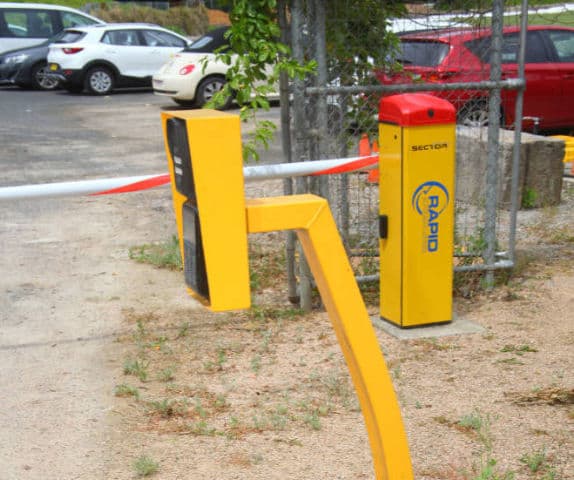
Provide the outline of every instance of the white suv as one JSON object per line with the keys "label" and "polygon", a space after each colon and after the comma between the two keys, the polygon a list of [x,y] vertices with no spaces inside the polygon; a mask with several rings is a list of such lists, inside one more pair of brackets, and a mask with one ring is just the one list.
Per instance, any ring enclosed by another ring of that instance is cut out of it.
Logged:
{"label": "white suv", "polygon": [[108,94],[118,87],[151,86],[151,77],[168,59],[173,54],[181,50],[191,42],[187,38],[155,25],[136,23],[118,23],[66,29],[61,38],[51,45],[48,54],[49,75],[60,80],[62,87],[70,91],[79,92],[86,90],[91,94],[102,95]]}

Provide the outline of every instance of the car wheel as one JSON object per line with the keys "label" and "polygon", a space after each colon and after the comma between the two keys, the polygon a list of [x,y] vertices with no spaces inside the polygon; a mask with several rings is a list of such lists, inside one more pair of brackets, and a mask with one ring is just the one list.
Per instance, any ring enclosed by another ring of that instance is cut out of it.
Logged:
{"label": "car wheel", "polygon": [[59,81],[46,75],[48,73],[47,64],[46,62],[42,62],[37,64],[32,68],[31,73],[32,88],[39,90],[53,90],[59,87]]}
{"label": "car wheel", "polygon": [[[226,82],[224,77],[217,76],[205,78],[198,86],[196,96],[196,105],[200,108],[204,106],[209,100],[211,100],[216,93],[222,90]],[[228,109],[231,104],[233,98],[230,97],[217,109],[222,110]]]}
{"label": "car wheel", "polygon": [[483,127],[488,125],[489,115],[488,102],[484,101],[476,101],[467,104],[461,108],[457,116],[457,123],[465,126],[474,127]]}
{"label": "car wheel", "polygon": [[90,93],[96,95],[105,95],[111,93],[114,88],[115,80],[113,74],[109,68],[102,66],[97,66],[88,70],[85,77],[84,84],[86,90]]}
{"label": "car wheel", "polygon": [[172,98],[173,101],[177,104],[183,107],[189,107],[189,108],[197,106],[194,100],[185,100]]}

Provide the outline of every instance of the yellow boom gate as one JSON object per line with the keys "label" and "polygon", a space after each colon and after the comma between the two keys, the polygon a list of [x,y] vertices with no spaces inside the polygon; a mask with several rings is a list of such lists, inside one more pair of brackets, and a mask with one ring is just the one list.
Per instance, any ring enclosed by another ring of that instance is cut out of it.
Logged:
{"label": "yellow boom gate", "polygon": [[387,480],[408,480],[413,478],[407,439],[394,389],[372,325],[326,199],[311,195],[252,199],[244,200],[240,126],[239,116],[208,110],[161,113],[171,181],[173,200],[187,285],[191,294],[214,311],[246,308],[250,305],[247,234],[280,230],[294,230],[298,235],[348,366],[362,410],[373,456],[376,479]]}
{"label": "yellow boom gate", "polygon": [[382,98],[379,109],[380,233],[380,315],[382,319],[404,328],[451,321],[452,315],[453,238],[454,212],[455,123],[455,109],[449,102],[427,94],[403,94]]}

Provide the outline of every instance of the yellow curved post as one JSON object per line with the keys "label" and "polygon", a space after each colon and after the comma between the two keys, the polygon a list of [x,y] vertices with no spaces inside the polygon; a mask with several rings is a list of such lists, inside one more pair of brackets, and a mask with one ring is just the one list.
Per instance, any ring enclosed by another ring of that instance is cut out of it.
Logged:
{"label": "yellow curved post", "polygon": [[376,478],[382,480],[409,480],[413,478],[407,439],[393,385],[368,314],[327,202],[325,199],[312,195],[293,196],[246,200],[247,218],[247,229],[250,234],[278,230],[295,230],[301,243],[340,344],[356,390],[365,421],[373,457]]}

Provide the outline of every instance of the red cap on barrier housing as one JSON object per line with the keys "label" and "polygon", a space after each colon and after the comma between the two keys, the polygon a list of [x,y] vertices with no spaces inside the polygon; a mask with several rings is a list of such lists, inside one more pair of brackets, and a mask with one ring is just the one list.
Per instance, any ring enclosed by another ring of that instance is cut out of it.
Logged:
{"label": "red cap on barrier housing", "polygon": [[421,126],[426,125],[456,123],[456,112],[454,107],[450,102],[432,95],[415,93],[393,95],[381,98],[379,105],[379,121],[382,122],[396,124],[400,126]]}

